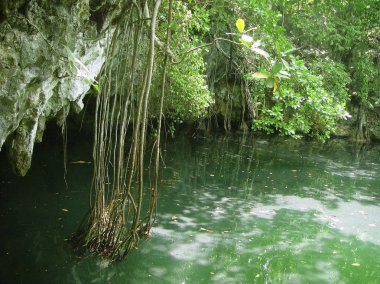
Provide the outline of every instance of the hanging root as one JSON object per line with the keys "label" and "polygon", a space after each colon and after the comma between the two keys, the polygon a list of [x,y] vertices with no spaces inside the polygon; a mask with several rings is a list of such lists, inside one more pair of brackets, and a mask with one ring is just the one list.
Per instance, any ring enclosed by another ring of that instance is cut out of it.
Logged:
{"label": "hanging root", "polygon": [[[106,61],[103,67],[100,82],[101,91],[97,98],[93,155],[94,163],[94,171],[92,189],[91,210],[86,220],[72,240],[74,246],[78,252],[89,253],[100,255],[111,260],[120,259],[126,256],[128,252],[137,246],[141,237],[149,234],[154,218],[154,213],[156,209],[160,130],[164,89],[161,95],[161,113],[159,118],[155,170],[150,201],[147,216],[142,216],[144,181],[144,160],[150,90],[152,79],[155,50],[154,45],[156,20],[161,1],[157,0],[151,5],[152,1],[128,1],[125,10],[125,14],[113,34],[107,50]],[[126,141],[127,131],[132,131],[130,143]],[[162,77],[163,87],[165,84],[165,70]],[[167,55],[166,55],[163,71],[166,67]],[[168,54],[169,36],[166,43]]]}

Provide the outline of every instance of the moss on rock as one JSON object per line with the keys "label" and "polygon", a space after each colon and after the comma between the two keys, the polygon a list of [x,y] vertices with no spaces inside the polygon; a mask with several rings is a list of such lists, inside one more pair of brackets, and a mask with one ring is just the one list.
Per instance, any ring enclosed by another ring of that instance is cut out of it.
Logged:
{"label": "moss on rock", "polygon": [[91,20],[90,5],[89,0],[73,1],[53,1],[31,0],[29,1],[13,1],[6,4],[2,8],[2,21],[0,21],[0,151],[4,146],[5,140],[11,163],[17,175],[25,175],[31,164],[34,143],[41,141],[45,127],[45,122],[60,115],[60,124],[64,121],[67,110],[72,105],[77,112],[83,108],[83,99],[91,85],[89,81],[79,75],[67,55],[66,47],[85,65],[93,77],[97,76],[103,64],[106,38],[107,33],[97,33],[97,23]]}

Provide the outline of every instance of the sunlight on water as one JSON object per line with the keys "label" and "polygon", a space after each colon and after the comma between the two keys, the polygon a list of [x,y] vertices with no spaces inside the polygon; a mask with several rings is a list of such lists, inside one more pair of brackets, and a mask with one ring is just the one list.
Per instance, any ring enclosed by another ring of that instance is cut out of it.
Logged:
{"label": "sunlight on water", "polygon": [[[6,283],[380,283],[380,205],[380,145],[357,146],[342,142],[331,142],[326,145],[299,141],[270,141],[236,136],[232,137],[217,137],[197,140],[181,138],[166,144],[157,217],[152,237],[145,241],[122,262],[112,263],[93,257],[79,259],[72,255],[69,247],[64,240],[77,228],[87,209],[89,188],[91,181],[91,164],[70,164],[68,179],[69,189],[65,190],[60,160],[46,150],[39,153],[30,174],[23,179],[12,178],[5,171],[1,172],[0,227],[2,233],[0,237],[0,275]],[[72,161],[89,159],[90,153],[80,149],[70,155]]]}

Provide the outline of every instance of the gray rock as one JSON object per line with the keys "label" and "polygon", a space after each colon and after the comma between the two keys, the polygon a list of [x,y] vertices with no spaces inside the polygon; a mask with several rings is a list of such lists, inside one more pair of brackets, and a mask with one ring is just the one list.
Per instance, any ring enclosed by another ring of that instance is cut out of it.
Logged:
{"label": "gray rock", "polygon": [[[107,33],[98,33],[99,24],[91,20],[89,1],[53,1],[31,0],[27,1],[14,1],[2,10],[2,21],[0,21],[0,151],[4,146],[5,140],[9,151],[10,161],[16,173],[20,175],[25,175],[31,165],[34,143],[42,141],[46,121],[56,119],[59,125],[63,123],[68,113],[70,108],[74,107],[75,111],[80,111],[83,107],[83,98],[91,86],[91,82],[87,77],[95,78],[99,73],[104,61],[104,55],[107,38]],[[65,47],[72,51],[75,57],[86,66],[87,70],[69,57]]]}

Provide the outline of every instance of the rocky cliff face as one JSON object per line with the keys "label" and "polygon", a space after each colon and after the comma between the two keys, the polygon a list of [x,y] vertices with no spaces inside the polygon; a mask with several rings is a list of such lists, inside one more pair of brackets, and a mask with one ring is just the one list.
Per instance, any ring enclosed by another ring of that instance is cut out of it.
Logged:
{"label": "rocky cliff face", "polygon": [[20,175],[25,175],[31,164],[34,143],[41,141],[47,120],[56,119],[59,125],[63,124],[70,108],[74,108],[78,112],[83,106],[82,100],[91,86],[91,78],[95,78],[98,74],[104,61],[104,56],[107,34],[110,35],[110,28],[106,33],[104,23],[109,6],[105,1],[98,0],[94,1],[87,0],[75,1],[69,0],[63,1],[41,0],[14,0],[2,2],[0,17],[0,150],[8,149],[10,161],[16,173]]}

